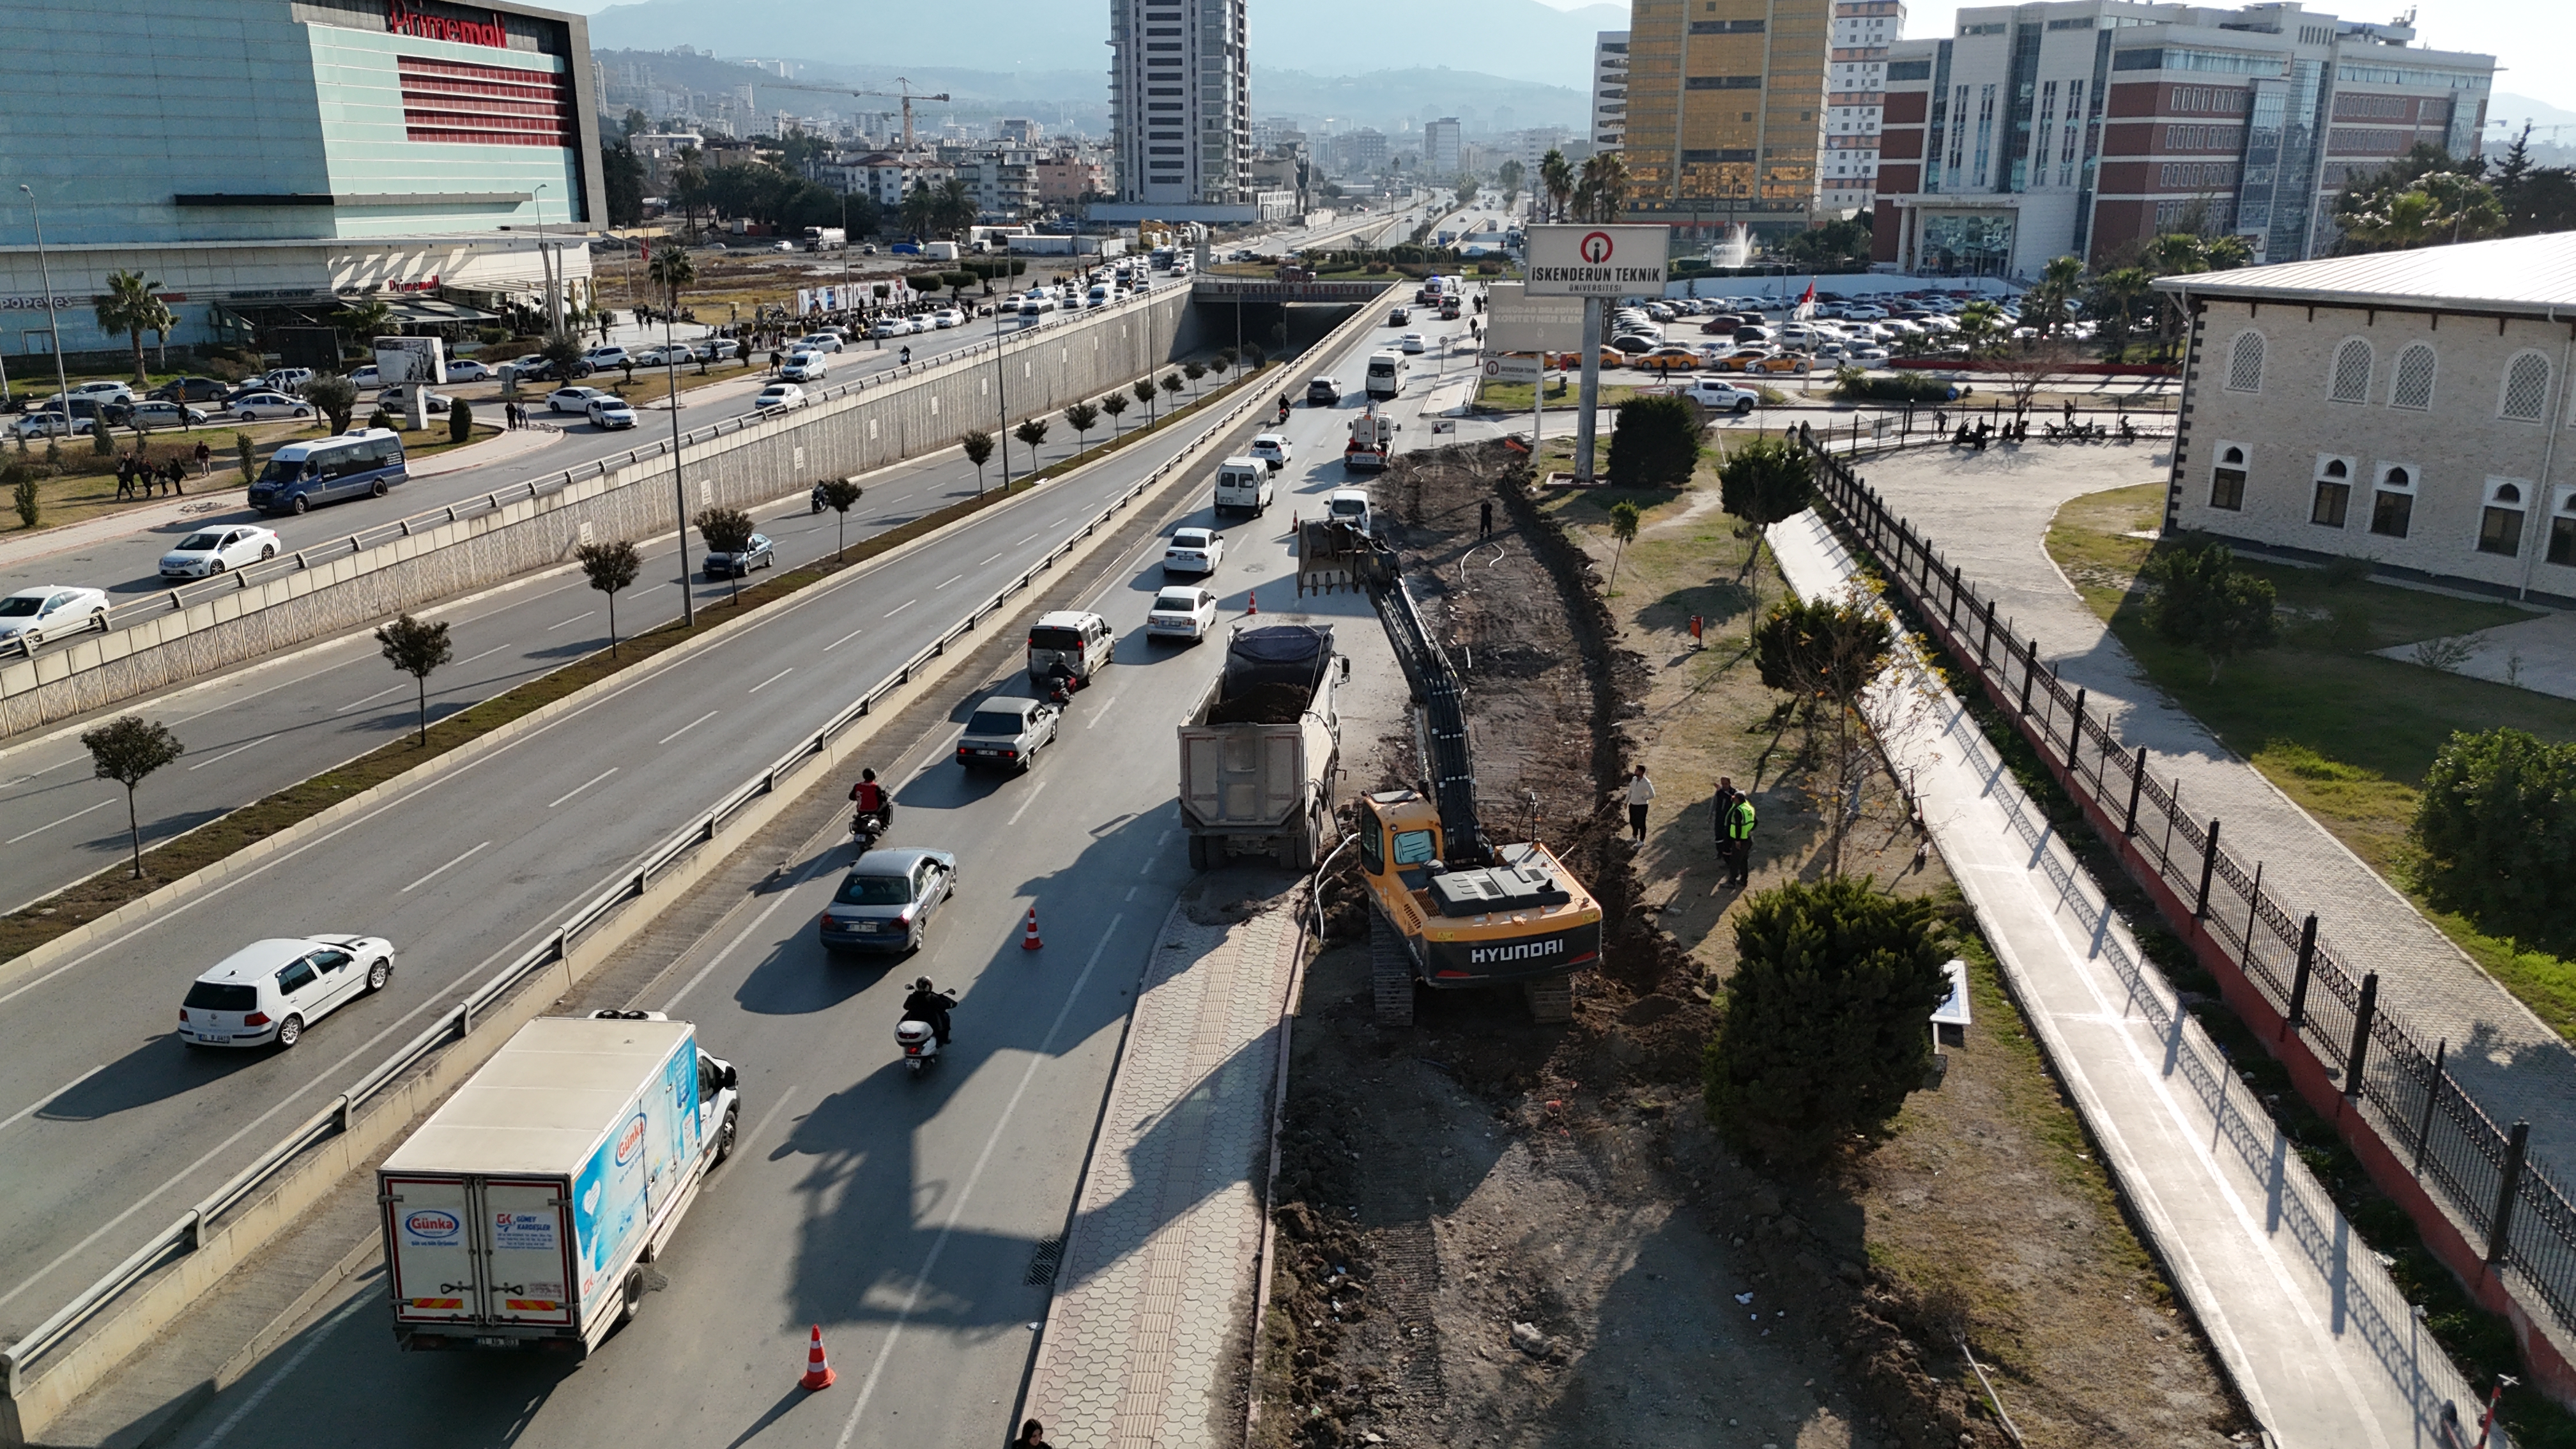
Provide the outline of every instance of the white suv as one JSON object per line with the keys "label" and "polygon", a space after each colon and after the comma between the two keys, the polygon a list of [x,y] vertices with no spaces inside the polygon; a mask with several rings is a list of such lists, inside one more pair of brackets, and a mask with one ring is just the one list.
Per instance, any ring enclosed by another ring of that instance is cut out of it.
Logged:
{"label": "white suv", "polygon": [[241,949],[195,980],[179,1012],[178,1039],[190,1047],[294,1046],[311,1023],[359,996],[382,990],[393,968],[394,950],[386,939],[359,935],[339,935],[310,938],[263,940]]}

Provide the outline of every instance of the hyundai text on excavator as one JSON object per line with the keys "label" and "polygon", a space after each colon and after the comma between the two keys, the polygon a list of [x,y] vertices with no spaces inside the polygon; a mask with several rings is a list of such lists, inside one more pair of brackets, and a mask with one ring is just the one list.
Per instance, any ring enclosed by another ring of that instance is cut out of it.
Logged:
{"label": "hyundai text on excavator", "polygon": [[1364,793],[1354,801],[1356,848],[1371,901],[1371,953],[1376,1021],[1385,1026],[1411,1026],[1417,984],[1438,990],[1514,985],[1522,987],[1535,1020],[1571,1019],[1570,975],[1601,960],[1602,912],[1596,900],[1544,843],[1493,843],[1482,824],[1462,684],[1445,651],[1430,633],[1403,579],[1395,551],[1348,522],[1304,521],[1298,541],[1299,595],[1352,588],[1366,594],[1384,626],[1411,690],[1420,778],[1415,788]]}

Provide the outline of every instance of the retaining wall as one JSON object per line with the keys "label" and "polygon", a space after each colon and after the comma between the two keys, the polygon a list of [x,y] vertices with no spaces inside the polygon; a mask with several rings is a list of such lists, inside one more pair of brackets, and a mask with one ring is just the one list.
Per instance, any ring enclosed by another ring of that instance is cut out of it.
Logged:
{"label": "retaining wall", "polygon": [[[456,505],[372,546],[345,541],[336,559],[303,562],[333,545],[316,545],[269,573],[244,571],[237,590],[192,597],[174,610],[0,666],[0,739],[561,562],[585,539],[641,539],[672,532],[677,522],[671,460],[665,452],[585,476],[577,469]],[[687,512],[713,504],[748,507],[800,492],[821,477],[854,475],[949,446],[969,428],[992,432],[1122,385],[1197,346],[1187,289],[1176,288],[1107,314],[1005,340],[998,362],[991,347],[900,382],[860,389],[792,414],[760,419],[682,450]]]}

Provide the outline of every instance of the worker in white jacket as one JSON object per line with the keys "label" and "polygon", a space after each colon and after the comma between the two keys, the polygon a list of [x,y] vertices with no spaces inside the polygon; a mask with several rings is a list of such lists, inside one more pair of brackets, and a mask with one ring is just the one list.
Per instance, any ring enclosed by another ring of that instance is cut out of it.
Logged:
{"label": "worker in white jacket", "polygon": [[1643,844],[1646,837],[1646,824],[1649,804],[1655,797],[1655,788],[1648,776],[1644,764],[1634,766],[1632,775],[1622,789],[1627,804],[1632,842]]}

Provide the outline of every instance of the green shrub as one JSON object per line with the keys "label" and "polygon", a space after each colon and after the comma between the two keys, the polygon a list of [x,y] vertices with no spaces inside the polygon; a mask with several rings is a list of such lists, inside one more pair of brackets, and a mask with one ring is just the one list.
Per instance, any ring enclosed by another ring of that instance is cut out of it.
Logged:
{"label": "green shrub", "polygon": [[448,432],[451,443],[462,444],[470,440],[473,424],[473,414],[469,400],[460,397],[452,400],[448,415]]}
{"label": "green shrub", "polygon": [[1928,374],[1908,372],[1872,376],[1859,367],[1847,366],[1836,369],[1834,395],[1847,400],[1935,403],[1947,401],[1952,385]]}
{"label": "green shrub", "polygon": [[13,505],[24,527],[32,529],[40,525],[41,509],[35,470],[26,463],[14,461],[0,467],[0,483],[6,483],[11,492]]}
{"label": "green shrub", "polygon": [[1713,1121],[1739,1146],[1787,1162],[1815,1162],[1856,1139],[1883,1140],[1908,1094],[1922,1085],[1932,1060],[1928,1016],[1949,990],[1931,902],[1883,895],[1865,878],[1837,877],[1813,884],[1792,882],[1750,897],[1735,929],[1740,963],[1723,990],[1705,1057],[1706,1105]]}
{"label": "green shrub", "polygon": [[2455,733],[2439,752],[2428,772],[2410,833],[2423,854],[2418,881],[2437,904],[2469,915],[2483,930],[2527,942],[2563,942],[2569,935],[2565,903],[2576,899],[2576,743],[2549,743],[2520,730],[2501,728],[2476,734]]}
{"label": "green shrub", "polygon": [[1702,420],[1697,403],[1675,395],[1640,395],[1620,404],[1609,468],[1609,485],[1618,488],[1677,488],[1685,485],[1697,463]]}
{"label": "green shrub", "polygon": [[2278,639],[2274,586],[2268,581],[2234,570],[2231,549],[2215,542],[2203,544],[2182,543],[2151,557],[2140,573],[2161,586],[2148,614],[2152,625],[2165,641],[2201,652],[2210,662],[2209,681],[2215,683],[2225,662],[2239,653],[2269,648]]}

